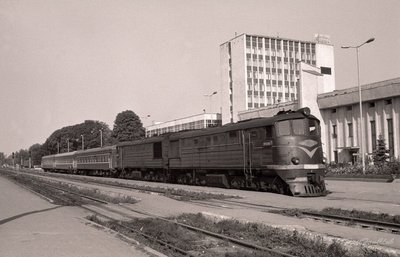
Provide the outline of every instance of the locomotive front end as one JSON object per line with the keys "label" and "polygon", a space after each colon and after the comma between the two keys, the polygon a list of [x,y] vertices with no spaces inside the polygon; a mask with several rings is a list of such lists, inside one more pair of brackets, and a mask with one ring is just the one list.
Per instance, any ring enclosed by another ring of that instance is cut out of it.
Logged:
{"label": "locomotive front end", "polygon": [[282,120],[275,122],[276,136],[273,148],[273,152],[274,168],[277,175],[286,183],[288,192],[294,196],[321,196],[326,195],[325,180],[325,163],[322,150],[320,127],[319,122],[314,116],[308,115],[303,115],[303,117],[297,117],[290,119]]}

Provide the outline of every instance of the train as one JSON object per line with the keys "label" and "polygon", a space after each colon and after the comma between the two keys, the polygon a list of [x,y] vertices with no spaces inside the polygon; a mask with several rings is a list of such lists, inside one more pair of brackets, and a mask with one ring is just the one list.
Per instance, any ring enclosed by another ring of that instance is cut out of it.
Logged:
{"label": "train", "polygon": [[296,111],[281,111],[272,117],[264,118],[257,118],[217,127],[168,133],[160,135],[98,148],[56,154],[42,157],[42,169],[47,172],[61,172],[75,174],[112,177],[182,184],[267,191],[294,196],[304,197],[309,196],[323,196],[327,194],[325,183],[325,159],[322,152],[320,122],[316,117],[310,114],[309,108],[303,108]]}

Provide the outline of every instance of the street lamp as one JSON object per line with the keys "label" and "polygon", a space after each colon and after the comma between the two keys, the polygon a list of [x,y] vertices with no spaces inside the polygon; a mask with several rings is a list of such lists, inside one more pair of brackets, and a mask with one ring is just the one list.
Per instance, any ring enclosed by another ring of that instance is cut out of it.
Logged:
{"label": "street lamp", "polygon": [[209,112],[211,113],[212,112],[211,109],[211,105],[212,101],[211,103],[211,97],[216,94],[217,94],[217,91],[214,91],[214,92],[210,94],[206,94],[203,96],[208,97],[209,97],[210,101],[210,108]]}
{"label": "street lamp", "polygon": [[85,136],[81,135],[82,143],[82,150],[84,150],[84,137]]}
{"label": "street lamp", "polygon": [[70,151],[69,138],[66,139],[67,143],[67,152],[69,152]]}
{"label": "street lamp", "polygon": [[103,147],[103,133],[101,129],[99,130],[100,134],[100,139],[101,147]]}
{"label": "street lamp", "polygon": [[372,43],[375,39],[376,38],[371,38],[369,39],[363,43],[357,46],[343,46],[340,48],[345,49],[349,49],[351,48],[356,49],[357,59],[357,69],[358,83],[359,99],[360,119],[360,138],[359,142],[360,146],[360,152],[362,159],[362,171],[364,175],[365,173],[365,159],[363,147],[363,124],[362,105],[362,97],[361,92],[360,77],[359,58],[359,48],[365,44]]}

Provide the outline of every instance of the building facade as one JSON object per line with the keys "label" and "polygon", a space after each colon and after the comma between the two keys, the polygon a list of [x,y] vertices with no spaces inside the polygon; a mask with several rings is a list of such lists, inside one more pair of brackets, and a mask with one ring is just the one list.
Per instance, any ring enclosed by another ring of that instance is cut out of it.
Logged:
{"label": "building facade", "polygon": [[333,46],[330,44],[328,36],[320,35],[316,35],[314,42],[255,35],[242,34],[224,43],[220,47],[221,74],[222,122],[224,124],[238,121],[238,112],[258,108],[282,102],[292,101],[298,98],[298,91],[300,71],[300,61],[309,64],[318,68],[321,73],[324,74],[323,93],[335,90],[335,75]]}
{"label": "building facade", "polygon": [[[328,160],[335,162],[346,163],[355,161],[359,158],[360,148],[362,144],[363,151],[366,155],[366,159],[371,159],[371,155],[376,148],[377,144],[377,140],[381,135],[387,147],[390,151],[390,156],[396,158],[400,158],[400,137],[399,133],[400,125],[400,78],[396,78],[362,86],[362,103],[363,127],[360,122],[359,94],[358,87],[355,87],[318,95],[317,101],[323,120],[325,127],[325,135],[326,153]],[[361,130],[361,126],[363,129],[363,140],[360,145]]]}
{"label": "building facade", "polygon": [[149,137],[159,135],[170,132],[176,132],[184,130],[201,129],[209,127],[221,126],[221,114],[215,113],[205,113],[197,115],[174,120],[155,124],[145,127],[146,133],[146,137]]}

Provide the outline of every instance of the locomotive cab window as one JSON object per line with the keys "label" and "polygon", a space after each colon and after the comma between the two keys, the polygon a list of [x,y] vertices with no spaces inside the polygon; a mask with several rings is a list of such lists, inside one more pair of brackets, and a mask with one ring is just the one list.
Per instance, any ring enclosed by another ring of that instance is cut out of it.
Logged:
{"label": "locomotive cab window", "polygon": [[296,119],[292,121],[292,123],[293,131],[295,135],[305,135],[306,133],[306,128],[305,124],[304,119]]}
{"label": "locomotive cab window", "polygon": [[291,127],[289,119],[284,121],[280,121],[276,123],[277,132],[278,136],[286,136],[291,135]]}

